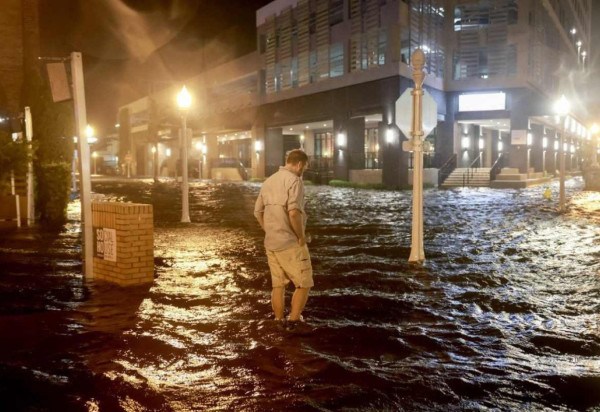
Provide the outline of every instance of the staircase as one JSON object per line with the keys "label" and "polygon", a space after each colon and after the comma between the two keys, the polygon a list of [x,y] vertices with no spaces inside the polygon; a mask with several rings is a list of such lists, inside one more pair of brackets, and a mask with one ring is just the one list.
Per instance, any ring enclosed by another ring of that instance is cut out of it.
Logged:
{"label": "staircase", "polygon": [[440,186],[441,188],[466,187],[490,187],[490,168],[484,168],[456,168],[445,180]]}

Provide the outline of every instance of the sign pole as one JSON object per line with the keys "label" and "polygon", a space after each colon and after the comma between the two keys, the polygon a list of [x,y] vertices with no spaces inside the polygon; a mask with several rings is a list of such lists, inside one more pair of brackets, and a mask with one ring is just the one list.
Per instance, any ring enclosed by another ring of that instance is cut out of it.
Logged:
{"label": "sign pole", "polygon": [[425,259],[423,241],[423,141],[424,133],[422,127],[422,97],[424,93],[422,86],[425,76],[423,69],[425,61],[425,57],[422,50],[418,49],[412,55],[411,60],[413,71],[413,78],[415,83],[415,87],[411,92],[413,103],[412,127],[411,131],[413,154],[413,178],[412,227],[411,252],[409,258],[409,262],[415,262],[422,263]]}
{"label": "sign pole", "polygon": [[71,67],[74,102],[75,119],[78,145],[79,162],[81,193],[80,191],[81,213],[81,218],[83,233],[83,248],[84,274],[87,279],[93,279],[93,232],[92,223],[91,190],[90,165],[89,146],[85,130],[87,125],[86,112],[86,106],[84,88],[84,81],[82,65],[82,55],[78,52],[71,52]]}

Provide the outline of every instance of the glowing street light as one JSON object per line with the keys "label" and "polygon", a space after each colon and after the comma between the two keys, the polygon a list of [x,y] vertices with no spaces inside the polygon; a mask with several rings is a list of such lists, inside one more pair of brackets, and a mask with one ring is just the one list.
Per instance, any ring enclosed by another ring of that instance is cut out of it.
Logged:
{"label": "glowing street light", "polygon": [[177,96],[177,103],[182,115],[182,133],[181,135],[182,149],[182,213],[181,222],[186,223],[190,223],[189,208],[189,195],[188,172],[187,132],[187,114],[192,102],[191,96],[184,85]]}
{"label": "glowing street light", "polygon": [[[559,211],[564,213],[565,209],[565,157],[566,155],[564,145],[564,135],[566,131],[563,124],[562,129],[560,136],[560,142],[559,146],[562,151],[560,155],[560,179],[559,202]],[[559,123],[562,124],[562,120],[570,111],[570,103],[563,94],[560,99],[555,103],[554,108],[555,113],[559,116]]]}
{"label": "glowing street light", "polygon": [[95,131],[93,127],[88,124],[85,129],[85,133],[87,140],[88,144],[93,144],[97,142],[97,138],[95,135]]}

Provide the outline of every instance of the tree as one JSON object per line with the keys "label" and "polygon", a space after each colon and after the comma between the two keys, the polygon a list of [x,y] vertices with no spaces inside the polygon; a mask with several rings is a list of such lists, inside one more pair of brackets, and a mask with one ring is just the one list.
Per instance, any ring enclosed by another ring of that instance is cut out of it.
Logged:
{"label": "tree", "polygon": [[65,222],[71,182],[71,165],[74,147],[74,118],[72,101],[53,103],[49,86],[38,69],[29,71],[27,82],[28,86],[24,94],[24,104],[31,108],[33,131],[33,139],[36,149],[35,153],[34,170],[37,183],[36,200],[36,209],[40,214],[40,221],[45,224],[54,225],[59,225]]}

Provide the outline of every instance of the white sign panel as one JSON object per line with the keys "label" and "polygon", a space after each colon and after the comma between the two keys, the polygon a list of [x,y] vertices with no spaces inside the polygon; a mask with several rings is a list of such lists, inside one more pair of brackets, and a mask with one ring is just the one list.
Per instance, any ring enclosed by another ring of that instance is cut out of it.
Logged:
{"label": "white sign panel", "polygon": [[481,93],[463,94],[459,95],[459,112],[479,111],[483,111],[506,110],[506,94],[502,92],[498,92],[494,93]]}
{"label": "white sign panel", "polygon": [[116,262],[117,260],[117,246],[116,229],[102,228],[94,227],[94,256],[101,259],[109,261]]}
{"label": "white sign panel", "polygon": [[526,145],[527,143],[527,130],[512,130],[511,133],[511,145]]}
{"label": "white sign panel", "polygon": [[[412,102],[413,98],[411,94],[413,88],[407,88],[395,103],[396,123],[399,128],[408,139],[411,139],[413,109]],[[431,95],[430,96],[425,90],[422,99],[422,129],[424,133],[423,137],[426,137],[437,125],[437,104]]]}

